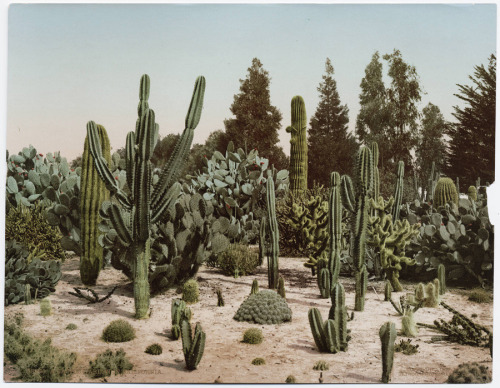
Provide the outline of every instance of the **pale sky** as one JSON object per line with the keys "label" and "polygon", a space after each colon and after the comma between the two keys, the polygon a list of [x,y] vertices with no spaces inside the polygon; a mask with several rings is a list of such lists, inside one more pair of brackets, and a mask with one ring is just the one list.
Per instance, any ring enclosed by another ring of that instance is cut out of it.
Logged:
{"label": "pale sky", "polygon": [[193,142],[203,142],[212,131],[224,128],[223,120],[232,116],[229,109],[254,56],[259,58],[271,77],[271,101],[283,114],[280,143],[289,154],[289,136],[284,130],[290,123],[290,100],[295,95],[303,95],[309,117],[314,114],[319,100],[317,88],[322,79],[326,57],[331,57],[341,101],[349,107],[350,129],[354,129],[359,104],[360,82],[374,52],[391,53],[395,47],[400,50],[405,61],[415,66],[425,93],[419,109],[431,102],[440,108],[446,119],[452,120],[453,106],[462,103],[453,94],[458,92],[457,84],[468,84],[475,65],[487,64],[489,55],[496,52],[496,4],[456,5],[447,4],[389,5],[292,4],[238,5],[171,4],[139,5],[12,4],[9,9],[8,38],[7,148],[15,154],[30,143],[43,153],[58,150],[70,160],[82,153],[87,121],[93,120],[105,126],[114,149],[124,146],[127,132],[134,129],[137,111],[139,79],[144,72],[151,76],[150,106],[155,110],[161,136],[181,132],[196,77],[201,74],[207,78],[204,111]]}

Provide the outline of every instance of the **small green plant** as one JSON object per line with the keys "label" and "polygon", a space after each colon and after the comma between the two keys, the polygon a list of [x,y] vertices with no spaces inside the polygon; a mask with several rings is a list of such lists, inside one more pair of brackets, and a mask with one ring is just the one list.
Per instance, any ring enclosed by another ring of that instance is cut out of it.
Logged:
{"label": "small green plant", "polygon": [[389,301],[391,300],[392,290],[393,292],[392,286],[389,280],[386,280],[384,290],[384,301]]}
{"label": "small green plant", "polygon": [[296,378],[292,375],[288,375],[285,381],[285,382],[291,384],[296,383]]}
{"label": "small green plant", "polygon": [[468,300],[478,303],[488,303],[492,301],[492,300],[491,296],[489,292],[481,288],[477,288],[475,289],[474,289],[470,292]]}
{"label": "small green plant", "polygon": [[219,288],[218,287],[216,291],[217,297],[217,306],[219,307],[223,307],[225,304],[222,293],[222,290]]}
{"label": "small green plant", "polygon": [[330,364],[323,360],[320,360],[316,362],[313,367],[313,370],[318,370],[322,371],[329,370],[329,368]]}
{"label": "small green plant", "polygon": [[259,287],[257,279],[254,279],[252,283],[252,285],[250,295],[251,295],[255,294],[259,292]]}
{"label": "small green plant", "polygon": [[278,282],[278,287],[277,291],[278,293],[281,297],[286,299],[286,293],[284,284],[284,280],[283,277],[280,276]]}
{"label": "small green plant", "polygon": [[133,364],[129,361],[123,349],[120,349],[113,354],[112,350],[108,349],[103,353],[99,354],[94,361],[89,361],[89,368],[86,372],[93,378],[99,378],[106,377],[110,376],[113,371],[115,375],[122,374],[127,370],[131,370],[133,368]]}
{"label": "small green plant", "polygon": [[75,330],[77,329],[77,325],[73,323],[71,323],[67,325],[65,329],[68,330]]}
{"label": "small green plant", "polygon": [[45,316],[49,316],[52,315],[52,308],[51,303],[49,299],[42,299],[40,302],[40,314],[45,317]]}
{"label": "small green plant", "polygon": [[104,330],[102,335],[102,339],[106,342],[111,342],[116,343],[123,342],[127,342],[135,338],[135,330],[126,320],[120,319],[111,322]]}
{"label": "small green plant", "polygon": [[184,283],[182,290],[182,298],[186,303],[191,304],[198,302],[199,298],[199,287],[197,281],[194,279],[190,279]]}
{"label": "small green plant", "polygon": [[250,328],[245,331],[243,336],[243,340],[242,342],[250,344],[259,344],[263,342],[263,334],[261,330],[257,328]]}
{"label": "small green plant", "polygon": [[258,357],[254,359],[253,359],[251,363],[254,365],[262,365],[266,364],[265,359]]}
{"label": "small green plant", "polygon": [[220,268],[225,275],[237,277],[252,274],[259,265],[259,253],[249,248],[248,245],[235,243],[237,244],[231,244],[229,248],[220,254],[217,259],[217,267]]}
{"label": "small green plant", "polygon": [[481,365],[475,362],[471,363],[464,363],[459,365],[449,376],[446,383],[458,384],[463,383],[469,383],[473,384],[482,383],[489,383],[492,381],[492,377],[491,372],[487,366]]}
{"label": "small green plant", "polygon": [[156,343],[151,345],[149,345],[144,352],[152,355],[158,355],[162,354],[162,346]]}
{"label": "small green plant", "polygon": [[402,339],[399,343],[395,344],[394,348],[395,352],[401,352],[406,355],[410,355],[414,354],[418,352],[419,345],[412,345],[411,343],[412,339],[408,339],[406,340]]}

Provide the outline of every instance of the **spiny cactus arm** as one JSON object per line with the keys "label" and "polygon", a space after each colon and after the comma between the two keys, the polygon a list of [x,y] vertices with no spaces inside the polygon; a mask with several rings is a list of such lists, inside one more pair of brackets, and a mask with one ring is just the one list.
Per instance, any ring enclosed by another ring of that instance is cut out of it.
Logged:
{"label": "spiny cactus arm", "polygon": [[152,213],[152,218],[150,222],[155,223],[168,211],[174,206],[179,196],[181,191],[181,185],[177,181],[174,185],[172,185],[165,195],[158,204],[158,208],[153,208]]}
{"label": "spiny cactus arm", "polygon": [[[129,188],[134,188],[135,170],[135,162],[134,164],[135,156],[135,132],[128,132],[126,140],[126,154],[125,158],[126,164],[126,173],[127,183]],[[133,191],[131,191],[132,196],[131,198],[133,202]]]}
{"label": "spiny cactus arm", "polygon": [[387,383],[389,382],[392,369],[393,365],[394,349],[394,344],[396,337],[396,332],[395,323],[387,322],[380,328],[379,335],[382,345],[382,361],[383,365],[382,382]]}
{"label": "spiny cactus arm", "polygon": [[190,364],[188,367],[195,369],[201,360],[202,356],[203,356],[205,344],[206,336],[205,332],[202,329],[201,324],[197,323],[195,329],[194,338],[189,353],[189,358]]}
{"label": "spiny cactus arm", "polygon": [[203,103],[206,82],[204,76],[197,77],[190,105],[187,114],[185,122],[185,128],[183,134],[176,144],[173,152],[163,169],[159,180],[152,193],[152,205],[156,206],[158,202],[165,193],[166,189],[170,186],[175,179],[182,170],[182,166],[188,156],[194,134],[194,130],[197,126],[200,120]]}
{"label": "spiny cactus arm", "polygon": [[355,188],[357,197],[364,195],[370,195],[372,191],[373,187],[373,161],[370,150],[367,146],[362,146],[359,151],[357,156]]}
{"label": "spiny cactus arm", "polygon": [[354,194],[354,189],[353,184],[351,178],[347,175],[343,175],[341,178],[341,198],[344,209],[345,208],[351,213],[355,213],[355,202],[356,200]]}
{"label": "spiny cactus arm", "polygon": [[331,353],[337,353],[340,347],[340,340],[339,336],[338,323],[332,320],[328,319],[325,324],[324,328],[325,336],[326,336],[327,350]]}
{"label": "spiny cactus arm", "polygon": [[109,191],[115,195],[123,206],[129,209],[131,208],[131,203],[126,195],[119,187],[114,176],[107,166],[107,163],[102,154],[97,125],[94,121],[89,121],[87,124],[87,134],[89,142],[89,149],[94,159],[96,169],[100,177],[104,182]]}
{"label": "spiny cactus arm", "polygon": [[186,320],[182,320],[181,325],[180,323],[181,329],[181,333],[183,352],[185,356],[188,355],[192,345],[192,331],[190,323]]}
{"label": "spiny cactus arm", "polygon": [[122,215],[120,208],[114,203],[111,203],[109,210],[110,219],[114,228],[116,231],[121,243],[126,247],[132,243],[132,236],[130,231],[125,224]]}
{"label": "spiny cactus arm", "polygon": [[338,172],[333,172],[331,175],[331,186],[329,202],[329,232],[330,236],[329,241],[329,252],[330,256],[329,261],[329,268],[331,279],[330,286],[333,287],[337,283],[340,272],[340,255],[342,240],[342,210],[340,190],[341,179]]}
{"label": "spiny cactus arm", "polygon": [[324,351],[327,347],[325,336],[321,314],[317,308],[311,308],[308,313],[309,322],[314,340],[316,345],[320,351]]}

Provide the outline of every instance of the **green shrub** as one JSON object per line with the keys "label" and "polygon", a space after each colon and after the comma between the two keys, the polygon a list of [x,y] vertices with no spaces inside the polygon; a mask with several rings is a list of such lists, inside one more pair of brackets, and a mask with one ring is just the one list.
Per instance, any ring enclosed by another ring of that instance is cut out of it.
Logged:
{"label": "green shrub", "polygon": [[182,290],[182,298],[186,303],[191,304],[198,302],[199,298],[199,287],[197,281],[194,279],[190,279],[184,283]]}
{"label": "green shrub", "polygon": [[489,383],[492,381],[492,377],[491,372],[487,366],[481,365],[475,362],[471,363],[464,363],[459,365],[449,376],[446,383],[451,383],[455,384],[462,383],[469,383],[473,384],[482,383]]}
{"label": "green shrub", "polygon": [[329,370],[329,365],[326,361],[322,360],[320,360],[316,362],[313,367],[313,370],[318,370],[322,371]]}
{"label": "green shrub", "polygon": [[102,335],[102,339],[106,342],[127,342],[135,338],[135,330],[126,320],[120,319],[111,322],[104,330]]}
{"label": "green shrub", "polygon": [[162,346],[156,343],[151,345],[149,345],[144,352],[152,355],[158,355],[162,354]]}
{"label": "green shrub", "polygon": [[50,316],[52,313],[52,308],[51,303],[49,299],[42,299],[40,302],[40,314],[45,317],[46,316]]}
{"label": "green shrub", "polygon": [[293,375],[289,375],[289,377],[288,375],[285,382],[288,383],[296,383],[296,379]]}
{"label": "green shrub", "polygon": [[254,359],[253,359],[251,363],[254,365],[262,365],[266,364],[265,359],[259,357]]}
{"label": "green shrub", "polygon": [[57,227],[54,227],[49,224],[44,215],[44,209],[40,204],[33,207],[28,207],[20,205],[15,208],[11,208],[6,217],[5,222],[5,236],[6,240],[15,240],[19,243],[26,245],[32,257],[36,257],[42,260],[56,260],[65,261],[65,253],[61,245],[62,235]]}
{"label": "green shrub", "polygon": [[245,331],[243,337],[243,341],[244,343],[253,344],[258,344],[262,343],[263,339],[263,334],[261,330],[257,328],[250,328]]}
{"label": "green shrub", "polygon": [[119,374],[123,374],[127,370],[131,370],[133,366],[128,359],[123,349],[119,349],[114,355],[111,350],[107,349],[104,353],[99,354],[95,360],[89,362],[89,368],[86,372],[93,378],[100,378],[110,376],[113,371],[115,375]]}
{"label": "green shrub", "polygon": [[476,288],[478,289],[475,289],[470,292],[468,300],[478,303],[488,303],[492,301],[492,300],[491,296],[489,292],[481,288]]}
{"label": "green shrub", "polygon": [[245,276],[254,273],[255,269],[259,266],[259,255],[256,251],[243,244],[231,244],[227,250],[218,255],[216,267],[220,268],[225,275],[237,277],[240,276]]}
{"label": "green shrub", "polygon": [[292,316],[292,312],[283,298],[274,291],[268,290],[263,290],[250,295],[240,306],[234,317],[235,320],[261,324],[277,324],[290,321]]}
{"label": "green shrub", "polygon": [[71,323],[66,326],[66,330],[75,330],[77,329],[77,325],[73,323]]}

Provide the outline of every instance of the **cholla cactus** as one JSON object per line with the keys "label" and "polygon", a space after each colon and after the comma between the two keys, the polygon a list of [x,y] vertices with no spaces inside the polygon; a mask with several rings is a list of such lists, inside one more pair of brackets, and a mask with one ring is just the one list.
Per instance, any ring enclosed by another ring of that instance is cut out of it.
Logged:
{"label": "cholla cactus", "polygon": [[158,134],[158,126],[155,121],[155,113],[148,105],[150,78],[143,74],[140,84],[138,115],[135,132],[128,132],[126,144],[126,161],[127,183],[131,193],[126,193],[120,188],[103,157],[96,124],[91,120],[87,125],[87,133],[90,149],[98,174],[121,206],[112,201],[109,207],[109,216],[120,241],[127,249],[126,258],[132,264],[134,284],[135,318],[149,318],[150,287],[148,278],[149,264],[151,256],[151,229],[153,224],[161,219],[165,212],[174,206],[182,188],[175,180],[189,152],[195,129],[200,120],[205,88],[205,77],[199,77],[196,82],[191,102],[185,122],[185,129],[168,161],[161,172],[158,182],[152,187],[152,169],[151,158]]}

